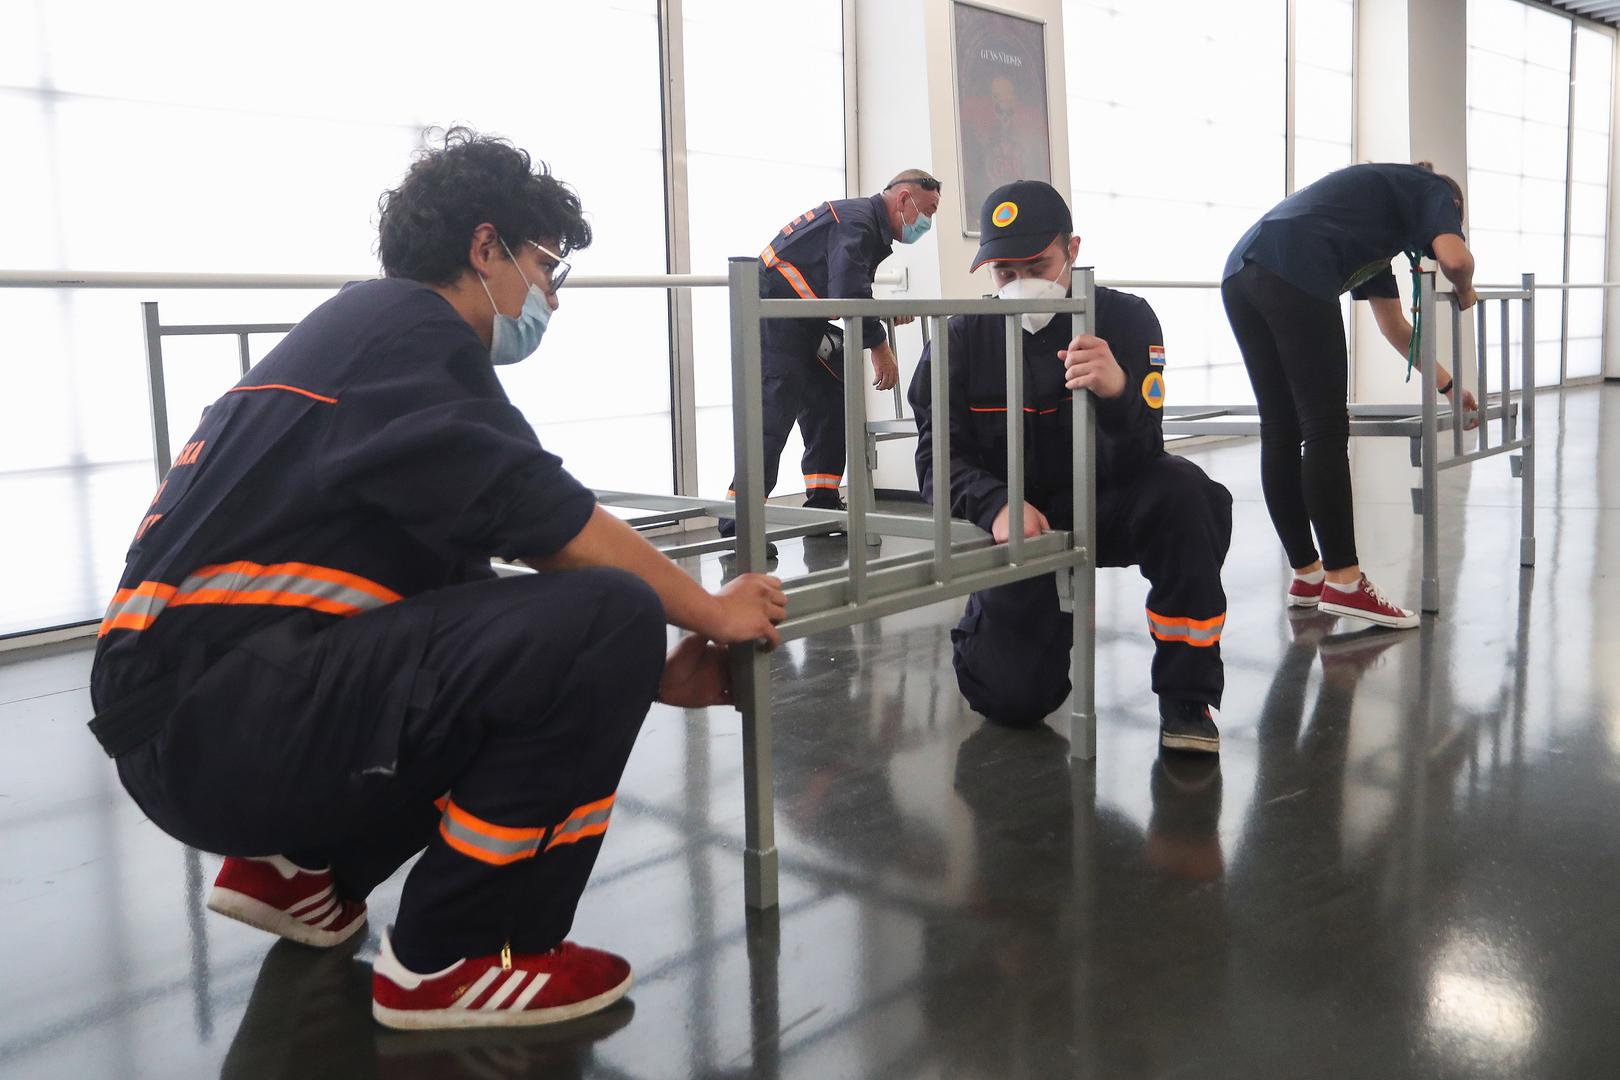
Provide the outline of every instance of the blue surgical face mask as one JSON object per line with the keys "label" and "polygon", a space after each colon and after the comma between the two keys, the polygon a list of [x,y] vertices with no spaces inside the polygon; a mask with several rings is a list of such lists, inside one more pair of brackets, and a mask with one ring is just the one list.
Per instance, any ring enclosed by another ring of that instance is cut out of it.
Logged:
{"label": "blue surgical face mask", "polygon": [[[536,284],[530,283],[518,268],[519,275],[529,287],[518,317],[501,314],[495,303],[481,274],[480,279],[494,311],[490,351],[491,362],[495,365],[510,365],[525,359],[535,352],[548,325],[552,309],[543,291]],[[502,244],[516,269],[516,261],[502,239]]]}
{"label": "blue surgical face mask", "polygon": [[902,227],[899,239],[903,244],[913,244],[931,230],[932,218],[921,213],[918,207],[918,216],[911,222],[907,223],[902,220]]}

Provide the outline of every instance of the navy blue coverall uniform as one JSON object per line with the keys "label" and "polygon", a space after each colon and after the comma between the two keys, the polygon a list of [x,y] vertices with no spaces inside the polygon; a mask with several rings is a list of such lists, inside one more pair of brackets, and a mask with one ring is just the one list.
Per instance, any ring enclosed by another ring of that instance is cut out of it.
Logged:
{"label": "navy blue coverall uniform", "polygon": [[[1138,566],[1150,584],[1146,615],[1155,646],[1151,685],[1155,693],[1219,706],[1224,683],[1219,643],[1227,606],[1219,575],[1231,537],[1231,496],[1192,462],[1164,452],[1160,410],[1164,401],[1163,331],[1146,300],[1100,287],[1096,291],[1096,335],[1107,341],[1126,378],[1126,389],[1116,400],[1097,399],[1097,556],[1099,566]],[[1068,694],[1072,620],[1060,607],[1054,578],[1044,576],[974,593],[952,637],[958,685],[972,709],[992,720],[1017,726],[1033,725],[1061,706]],[[997,316],[962,316],[950,320],[951,513],[988,531],[1007,501],[1005,322]],[[1070,320],[1060,315],[1024,341],[1025,499],[1057,529],[1072,528],[1072,399],[1058,354],[1071,341]],[[908,392],[920,431],[916,465],[923,497],[934,501],[932,466],[931,350],[926,348]]]}
{"label": "navy blue coverall uniform", "polygon": [[564,938],[606,830],[619,778],[661,676],[666,635],[661,602],[641,580],[612,569],[575,570],[496,579],[490,557],[547,557],[571,542],[592,515],[596,500],[547,452],[495,377],[486,347],[447,301],[420,283],[394,279],[351,285],[309,315],[204,416],[156,495],[128,553],[126,570],[102,626],[91,681],[97,733],[132,797],[158,827],[190,846],[235,857],[281,854],[310,869],[331,865],[341,894],[358,900],[425,846],[406,883],[394,937],[401,960],[419,972],[500,950],[545,951]]}
{"label": "navy blue coverall uniform", "polygon": [[[773,319],[762,323],[763,438],[766,496],[774,485],[783,448],[795,422],[799,423],[805,447],[802,462],[808,506],[836,509],[846,460],[841,352],[821,360],[816,354],[830,325],[821,319]],[[885,202],[881,195],[822,203],[786,224],[760,255],[761,296],[766,299],[871,298],[876,267],[891,254],[894,239]],[[862,325],[862,348],[871,349],[887,340],[882,323],[867,319]],[[729,495],[735,496],[735,478]]]}

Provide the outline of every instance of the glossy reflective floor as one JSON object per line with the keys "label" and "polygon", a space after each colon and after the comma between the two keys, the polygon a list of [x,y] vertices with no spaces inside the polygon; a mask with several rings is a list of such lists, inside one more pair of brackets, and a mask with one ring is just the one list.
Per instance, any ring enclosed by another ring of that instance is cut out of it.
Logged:
{"label": "glossy reflective floor", "polygon": [[[1233,602],[1225,640],[1229,679],[1219,767],[1157,757],[1141,607],[1145,586],[1130,570],[1105,572],[1100,590],[1099,760],[1074,766],[1061,733],[984,729],[962,705],[949,670],[949,605],[794,644],[778,657],[777,797],[784,898],[778,916],[746,919],[742,903],[740,734],[733,714],[655,710],[646,724],[574,936],[628,955],[639,973],[631,1001],[580,1025],[532,1034],[402,1035],[372,1025],[365,972],[374,936],[354,953],[316,954],[205,913],[201,901],[218,861],[186,851],[143,821],[85,731],[87,650],[68,646],[0,658],[0,914],[0,1074],[9,1077],[742,1077],[1609,1077],[1620,1073],[1620,629],[1604,613],[1620,592],[1610,568],[1620,562],[1620,388],[1542,396],[1537,568],[1516,567],[1517,483],[1501,458],[1445,475],[1445,613],[1409,634],[1353,633],[1319,616],[1290,617],[1279,604],[1284,574],[1259,496],[1252,442],[1192,452],[1237,498],[1237,534],[1224,579]],[[1404,442],[1361,440],[1354,448],[1363,561],[1388,593],[1416,601],[1418,529]],[[838,561],[836,546],[784,544],[783,570]],[[397,902],[398,877],[371,899],[376,923],[387,922]]]}

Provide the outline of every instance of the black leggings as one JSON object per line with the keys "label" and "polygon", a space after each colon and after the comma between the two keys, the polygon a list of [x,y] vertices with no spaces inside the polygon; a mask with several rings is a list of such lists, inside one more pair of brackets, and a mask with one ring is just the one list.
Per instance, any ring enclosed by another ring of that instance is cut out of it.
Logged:
{"label": "black leggings", "polygon": [[1260,413],[1262,486],[1269,513],[1293,568],[1308,566],[1319,558],[1312,536],[1313,525],[1325,569],[1334,570],[1357,564],[1348,451],[1347,348],[1339,304],[1308,294],[1254,263],[1249,263],[1222,284],[1223,301],[1247,370]]}

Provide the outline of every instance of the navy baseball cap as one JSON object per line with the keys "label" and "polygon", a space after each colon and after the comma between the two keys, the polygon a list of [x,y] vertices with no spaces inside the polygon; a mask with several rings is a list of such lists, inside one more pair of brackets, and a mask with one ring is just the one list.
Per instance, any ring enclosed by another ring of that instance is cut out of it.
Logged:
{"label": "navy baseball cap", "polygon": [[1022,180],[999,186],[986,198],[980,213],[980,245],[970,268],[970,273],[991,261],[1027,261],[1036,258],[1058,237],[1073,232],[1072,216],[1068,206],[1056,189],[1044,181]]}

